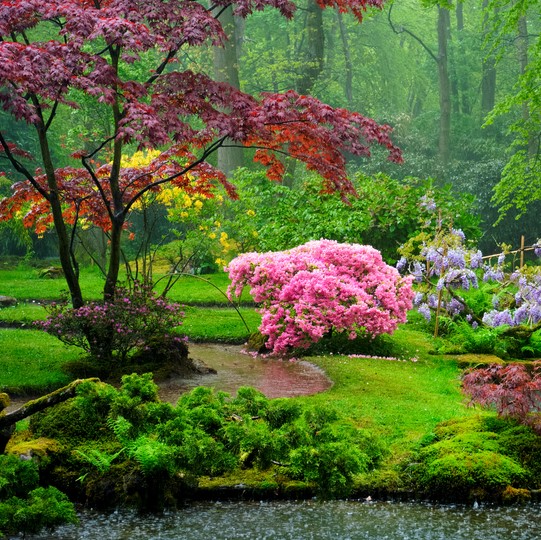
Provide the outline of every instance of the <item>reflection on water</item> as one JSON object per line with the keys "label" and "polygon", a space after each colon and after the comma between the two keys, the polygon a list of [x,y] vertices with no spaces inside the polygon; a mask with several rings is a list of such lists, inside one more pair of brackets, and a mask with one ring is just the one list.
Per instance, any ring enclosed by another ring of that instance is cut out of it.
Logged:
{"label": "reflection on water", "polygon": [[520,507],[473,507],[403,503],[338,501],[321,503],[316,501],[292,502],[215,502],[195,503],[177,511],[151,516],[140,516],[132,512],[120,511],[107,515],[90,512],[83,513],[80,527],[68,526],[56,530],[53,535],[28,536],[29,540],[55,539],[60,540],[191,540],[262,540],[266,539],[281,540],[511,540],[536,540],[541,538],[540,505],[536,504]]}
{"label": "reflection on water", "polygon": [[182,377],[171,379],[160,384],[160,396],[162,400],[175,403],[181,393],[198,386],[210,386],[229,393],[234,394],[240,386],[252,386],[264,393],[268,398],[308,395],[323,391],[330,387],[332,383],[319,368],[305,361],[287,361],[272,359],[253,358],[248,355],[241,353],[241,346],[219,344],[189,344],[190,357],[203,362],[216,370],[217,374],[194,375],[189,378]]}

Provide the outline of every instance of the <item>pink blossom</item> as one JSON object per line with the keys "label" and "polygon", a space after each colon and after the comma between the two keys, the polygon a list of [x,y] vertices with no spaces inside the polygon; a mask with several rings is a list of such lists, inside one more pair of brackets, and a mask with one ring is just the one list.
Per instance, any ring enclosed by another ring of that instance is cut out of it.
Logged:
{"label": "pink blossom", "polygon": [[274,353],[283,353],[295,347],[307,348],[310,344],[318,341],[330,331],[346,332],[351,340],[361,334],[374,336],[384,333],[392,333],[398,324],[406,321],[406,312],[411,309],[414,294],[411,285],[412,277],[401,277],[396,269],[384,263],[380,253],[374,248],[357,244],[343,244],[327,239],[308,243],[287,251],[262,253],[246,253],[234,259],[227,268],[231,282],[228,292],[229,297],[240,296],[244,287],[249,285],[251,294],[255,301],[261,304],[262,322],[259,330],[268,337],[267,346]]}

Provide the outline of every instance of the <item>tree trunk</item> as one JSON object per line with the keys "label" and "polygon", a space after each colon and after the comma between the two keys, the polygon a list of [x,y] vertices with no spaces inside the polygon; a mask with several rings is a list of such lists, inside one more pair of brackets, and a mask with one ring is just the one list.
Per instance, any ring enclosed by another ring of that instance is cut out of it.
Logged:
{"label": "tree trunk", "polygon": [[[496,81],[496,62],[493,54],[490,51],[488,55],[483,57],[482,66],[481,95],[481,111],[483,118],[495,107]],[[487,11],[489,0],[483,0],[483,10],[485,13],[483,20],[483,36],[485,37],[488,32],[489,19]]]}
{"label": "tree trunk", "polygon": [[59,190],[55,174],[55,169],[50,152],[46,129],[42,119],[36,126],[44,169],[47,179],[48,187],[49,191],[48,196],[48,200],[53,218],[54,227],[57,238],[60,262],[70,294],[73,307],[78,308],[83,305],[83,297],[79,281],[78,270],[72,250],[71,239],[64,219],[62,207],[62,202],[59,197]]}
{"label": "tree trunk", "polygon": [[308,0],[307,4],[305,29],[306,45],[303,51],[299,51],[299,56],[304,59],[304,68],[297,81],[297,91],[301,94],[309,94],[313,87],[315,82],[323,70],[325,41],[323,25],[323,11],[316,0]]}
{"label": "tree trunk", "polygon": [[65,401],[75,396],[77,387],[84,382],[101,382],[96,378],[90,378],[88,379],[79,379],[74,381],[68,385],[39,398],[29,401],[21,407],[10,413],[4,413],[3,409],[9,405],[9,397],[5,394],[0,394],[0,454],[3,454],[8,443],[14,431],[16,423],[30,416],[47,408]]}
{"label": "tree trunk", "polygon": [[353,108],[353,90],[352,86],[353,80],[353,68],[350,49],[347,34],[347,30],[345,26],[341,12],[337,9],[336,13],[344,55],[345,69],[345,81],[344,90],[348,108]]}
{"label": "tree trunk", "polygon": [[[464,70],[459,69],[457,75],[457,82],[460,99],[459,104],[461,112],[467,115],[471,114],[471,104],[469,98],[469,83],[468,74],[464,72]],[[463,37],[464,27],[464,17],[463,2],[457,2],[455,13],[456,17],[456,25],[457,47],[459,58],[463,58],[467,55],[464,49]]]}
{"label": "tree trunk", "polygon": [[109,261],[104,288],[104,300],[111,302],[113,301],[118,280],[121,262],[121,241],[123,228],[125,221],[123,214],[112,219],[112,227],[109,239],[110,244]]}
{"label": "tree trunk", "polygon": [[438,5],[438,22],[437,26],[438,36],[438,67],[439,89],[440,115],[439,144],[439,152],[441,161],[444,167],[448,165],[450,157],[450,141],[451,119],[451,88],[448,71],[448,48],[450,20],[449,10],[444,7]]}
{"label": "tree trunk", "polygon": [[[214,62],[215,80],[227,83],[240,90],[239,71],[238,39],[235,20],[231,6],[229,6],[220,14],[220,20],[227,38],[223,47],[214,47]],[[228,176],[236,169],[244,165],[244,153],[242,147],[232,146],[226,146],[233,143],[228,139],[223,147],[218,148],[218,168]]]}
{"label": "tree trunk", "polygon": [[[520,75],[524,74],[528,65],[528,46],[529,42],[528,37],[528,25],[526,16],[524,14],[518,21],[518,31],[517,48],[520,71]],[[526,145],[529,158],[530,157],[535,157],[537,150],[537,146],[534,134],[531,128],[530,123],[529,100],[525,100],[522,105],[522,117],[525,128],[527,132],[527,140]]]}

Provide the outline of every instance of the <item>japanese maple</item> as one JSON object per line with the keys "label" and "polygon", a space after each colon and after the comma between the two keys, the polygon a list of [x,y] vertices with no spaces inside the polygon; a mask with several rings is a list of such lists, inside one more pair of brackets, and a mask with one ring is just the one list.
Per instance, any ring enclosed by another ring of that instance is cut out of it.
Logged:
{"label": "japanese maple", "polygon": [[506,365],[494,364],[481,368],[469,370],[463,378],[463,391],[470,396],[473,403],[478,403],[484,406],[494,407],[499,415],[513,418],[524,424],[529,425],[539,433],[541,433],[541,368],[541,362],[535,361],[529,365],[514,363]]}
{"label": "japanese maple", "polygon": [[[0,202],[0,219],[7,220],[16,215],[24,215],[24,224],[41,232],[53,226],[58,238],[59,257],[75,309],[84,305],[74,247],[77,229],[83,220],[104,230],[109,237],[109,254],[103,298],[113,300],[121,261],[121,239],[133,207],[146,192],[156,192],[169,183],[186,191],[210,197],[215,187],[221,183],[232,197],[236,194],[224,174],[206,160],[224,143],[256,148],[255,160],[267,167],[269,178],[278,180],[285,171],[280,157],[288,153],[322,176],[324,190],[338,190],[346,198],[355,192],[346,175],[344,152],[367,157],[373,144],[388,148],[390,160],[400,161],[400,153],[389,138],[390,129],[358,114],[325,105],[314,98],[291,92],[254,97],[200,73],[180,69],[178,62],[190,47],[223,43],[225,36],[218,17],[230,1],[218,0],[207,7],[195,0],[1,0],[0,5],[0,102],[4,111],[34,127],[40,151],[31,161],[5,130],[0,127],[0,157],[9,162],[16,175],[12,196]],[[50,145],[56,124],[65,121],[67,111],[84,106],[89,107],[90,119],[97,109],[109,125],[83,147],[67,149],[61,163],[72,161],[73,166],[60,167]],[[296,7],[290,0],[239,0],[232,3],[235,15],[242,17],[271,6],[289,19]],[[123,167],[121,161],[126,145],[163,150],[157,157],[144,167]],[[381,0],[319,0],[320,5],[352,12],[359,20],[367,6],[381,7]]]}
{"label": "japanese maple", "polygon": [[331,331],[347,332],[350,339],[366,334],[373,336],[394,331],[399,323],[406,321],[407,310],[411,309],[414,294],[411,285],[413,277],[401,277],[396,269],[384,263],[380,253],[374,248],[357,244],[343,244],[328,240],[310,242],[288,251],[261,253],[248,253],[240,255],[229,264],[228,270],[232,283],[229,289],[230,296],[240,296],[244,287],[249,285],[251,294],[256,302],[261,303],[262,322],[260,328],[261,333],[267,337],[267,347],[275,353],[283,353],[297,347],[305,348],[321,339]]}

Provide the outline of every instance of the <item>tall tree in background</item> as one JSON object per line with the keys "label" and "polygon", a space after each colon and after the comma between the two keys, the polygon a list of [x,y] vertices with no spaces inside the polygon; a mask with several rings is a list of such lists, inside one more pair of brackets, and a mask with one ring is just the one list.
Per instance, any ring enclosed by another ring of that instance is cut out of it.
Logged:
{"label": "tall tree in background", "polygon": [[440,108],[439,153],[442,164],[445,168],[448,165],[451,152],[451,85],[448,66],[449,62],[448,48],[450,36],[450,16],[448,7],[438,5],[438,21],[437,25],[438,41],[438,48],[437,59],[439,88]]}
{"label": "tall tree in background", "polygon": [[351,51],[347,33],[347,29],[343,19],[342,13],[338,10],[336,10],[336,16],[343,50],[345,70],[344,92],[349,109],[353,106],[353,65],[351,55]]}
{"label": "tall tree in background", "polygon": [[448,64],[449,60],[448,47],[450,35],[450,17],[448,7],[437,4],[437,52],[434,52],[426,42],[421,37],[404,26],[396,24],[392,18],[392,7],[389,9],[388,16],[389,23],[395,33],[400,34],[404,33],[410,36],[418,42],[436,64],[438,73],[439,105],[439,124],[438,147],[440,159],[444,167],[448,164],[451,151],[451,85]]}
{"label": "tall tree in background", "polygon": [[[493,51],[489,50],[483,55],[482,66],[481,93],[481,113],[483,120],[490,111],[491,112],[495,105],[496,87],[496,59]],[[482,29],[484,41],[486,41],[490,31],[489,0],[483,0],[482,6],[484,14],[482,24]]]}
{"label": "tall tree in background", "polygon": [[493,32],[494,47],[504,47],[511,43],[516,44],[516,52],[520,72],[518,81],[513,92],[498,104],[489,118],[489,123],[503,115],[514,114],[515,120],[511,127],[511,131],[515,137],[511,150],[512,154],[503,170],[501,179],[495,189],[494,201],[499,205],[502,216],[511,211],[523,216],[533,203],[541,200],[541,184],[539,180],[541,173],[540,147],[541,143],[541,59],[539,53],[541,42],[539,28],[532,33],[529,29],[529,23],[538,13],[538,3],[527,0],[514,0],[510,2],[495,0],[493,4],[497,14]]}
{"label": "tall tree in background", "polygon": [[[215,80],[227,83],[235,88],[240,90],[239,72],[239,40],[237,28],[232,6],[231,5],[224,8],[220,15],[220,19],[226,38],[225,42],[221,46],[217,46],[213,48],[214,58],[214,66]],[[218,150],[218,168],[228,176],[236,169],[244,165],[244,155],[242,147],[234,144],[234,141],[228,140]]]}
{"label": "tall tree in background", "polygon": [[[103,299],[113,301],[121,263],[121,242],[132,208],[148,193],[157,193],[164,185],[172,184],[188,192],[210,196],[219,183],[233,196],[234,190],[223,173],[207,161],[227,141],[255,149],[255,159],[267,168],[270,179],[280,179],[285,170],[280,157],[286,153],[322,175],[325,189],[353,195],[354,189],[346,174],[344,152],[367,157],[371,144],[382,145],[389,150],[391,159],[400,160],[400,153],[389,138],[389,129],[359,114],[332,108],[311,97],[292,92],[264,94],[259,100],[224,82],[216,81],[199,72],[175,70],[182,58],[192,47],[223,42],[226,36],[218,17],[231,4],[235,16],[244,17],[267,6],[274,6],[284,17],[291,17],[296,6],[288,0],[240,0],[234,3],[220,0],[208,8],[193,0],[4,0],[0,5],[0,102],[6,112],[34,127],[39,149],[35,160],[0,128],[0,155],[11,164],[19,179],[11,197],[0,201],[0,218],[6,220],[17,214],[25,214],[25,224],[42,232],[51,225],[57,233],[60,260],[74,308],[85,304],[79,280],[79,265],[74,249],[75,233],[82,220],[100,227],[108,234],[109,248]],[[110,126],[80,148],[66,148],[63,158],[69,165],[59,167],[51,145],[66,126],[62,123],[63,111],[83,106],[102,111]],[[352,12],[360,20],[367,5],[381,7],[381,0],[320,0],[322,6],[331,6]],[[123,166],[123,155],[138,148],[160,148],[144,166]]]}
{"label": "tall tree in background", "polygon": [[307,94],[311,93],[314,84],[323,69],[324,61],[325,37],[323,27],[323,10],[320,4],[315,0],[307,0],[305,15],[304,31],[298,47],[297,54],[302,61],[296,85],[296,90],[301,94]]}

